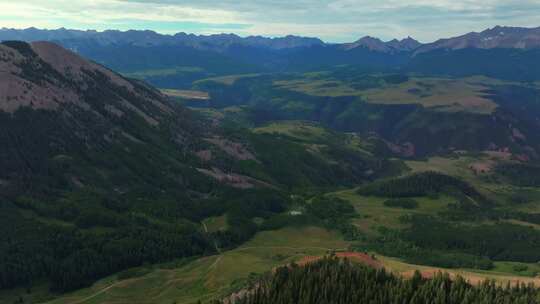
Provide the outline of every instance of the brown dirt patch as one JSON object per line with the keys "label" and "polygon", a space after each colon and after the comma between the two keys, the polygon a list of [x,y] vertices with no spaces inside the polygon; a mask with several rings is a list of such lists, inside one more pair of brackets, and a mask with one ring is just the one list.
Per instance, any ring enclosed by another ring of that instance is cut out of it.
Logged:
{"label": "brown dirt patch", "polygon": [[484,174],[491,172],[494,167],[495,167],[496,163],[492,161],[485,161],[483,162],[477,162],[470,165],[469,167],[473,172],[473,173],[477,175]]}

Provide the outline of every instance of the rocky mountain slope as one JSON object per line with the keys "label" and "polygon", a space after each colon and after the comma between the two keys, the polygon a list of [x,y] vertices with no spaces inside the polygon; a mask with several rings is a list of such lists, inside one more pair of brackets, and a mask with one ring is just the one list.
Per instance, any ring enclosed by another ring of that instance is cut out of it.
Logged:
{"label": "rocky mountain slope", "polygon": [[[30,186],[50,184],[54,188],[64,188],[66,183],[74,187],[89,183],[93,185],[111,183],[121,188],[128,185],[126,177],[139,175],[129,163],[126,157],[121,155],[121,150],[137,160],[139,169],[144,168],[159,174],[153,162],[170,162],[162,151],[154,154],[157,159],[147,159],[144,155],[160,145],[175,150],[171,153],[180,155],[195,139],[196,130],[201,130],[184,110],[171,104],[161,93],[143,83],[128,80],[101,66],[87,61],[55,44],[44,42],[28,44],[21,42],[5,42],[0,45],[0,121],[2,128],[0,139],[4,148],[0,156],[1,171],[0,176],[5,193],[20,193]],[[118,168],[125,166],[124,179],[113,180],[118,173],[107,166],[116,156],[122,160],[114,165]],[[90,170],[80,170],[84,163],[92,165]],[[45,183],[35,183],[35,178],[44,178]],[[138,150],[130,151],[130,145],[138,145]],[[52,175],[58,178],[46,179]]]}
{"label": "rocky mountain slope", "polygon": [[22,30],[0,28],[0,40],[53,41],[70,50],[121,73],[142,79],[157,87],[184,89],[190,88],[196,81],[217,76],[260,73],[317,71],[346,65],[359,67],[372,72],[403,71],[430,75],[461,76],[482,75],[497,78],[524,81],[540,80],[540,70],[528,66],[537,62],[540,43],[538,28],[496,27],[479,33],[471,33],[454,38],[442,39],[430,44],[422,44],[410,37],[400,40],[383,41],[377,38],[367,36],[351,43],[326,43],[316,38],[292,36],[270,38],[258,36],[242,37],[233,34],[199,35],[180,33],[173,35],[164,35],[151,31],[81,31],[64,29],[52,30],[41,30],[33,28]]}
{"label": "rocky mountain slope", "polygon": [[386,42],[374,37],[366,36],[355,42],[343,45],[342,47],[347,50],[349,50],[361,47],[373,51],[387,53],[409,52],[414,50],[421,46],[422,44],[416,40],[410,37],[400,40],[394,39],[390,41]]}
{"label": "rocky mountain slope", "polygon": [[478,33],[472,32],[461,36],[445,39],[441,39],[433,43],[424,45],[416,50],[415,54],[424,53],[439,49],[452,50],[457,50],[469,48],[486,49],[504,48],[505,49],[522,49],[524,50],[540,48],[540,27],[535,28],[505,27],[499,26]]}
{"label": "rocky mountain slope", "polygon": [[[232,125],[220,128],[220,121],[212,122],[169,100],[157,90],[141,82],[125,78],[53,43],[8,41],[0,44],[0,195],[0,225],[6,228],[0,238],[0,289],[28,286],[41,279],[54,291],[67,291],[89,285],[96,280],[130,267],[211,253],[238,246],[264,227],[253,218],[268,219],[285,211],[289,203],[288,191],[313,187],[332,187],[357,183],[402,170],[392,163],[368,154],[359,154],[346,135],[324,137],[323,144],[314,149],[302,142],[272,134],[260,134]],[[205,218],[225,215],[232,230],[211,232],[202,230],[200,224]]]}
{"label": "rocky mountain slope", "polygon": [[277,50],[300,47],[306,47],[325,44],[319,39],[289,35],[285,37],[270,38],[259,36],[250,36],[244,38],[234,34],[197,35],[181,32],[174,35],[164,35],[148,30],[143,31],[133,30],[126,31],[110,30],[99,32],[91,30],[85,31],[65,29],[63,28],[55,30],[42,30],[34,28],[30,28],[22,30],[2,28],[0,31],[0,40],[43,41],[68,41],[75,42],[90,41],[98,44],[102,46],[118,44],[128,44],[136,46],[184,45],[202,49],[207,49],[226,48],[232,45],[240,45]]}

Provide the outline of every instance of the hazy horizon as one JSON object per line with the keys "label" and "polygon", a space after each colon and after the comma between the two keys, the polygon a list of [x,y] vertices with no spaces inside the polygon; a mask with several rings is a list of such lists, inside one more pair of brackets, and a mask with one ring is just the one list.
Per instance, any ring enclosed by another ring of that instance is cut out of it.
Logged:
{"label": "hazy horizon", "polygon": [[[182,33],[189,35],[207,36],[214,35],[235,35],[242,38],[253,37],[261,37],[274,39],[279,38],[283,38],[289,36],[294,36],[306,38],[314,38],[319,39],[328,44],[337,43],[351,43],[367,36],[379,39],[385,42],[395,39],[400,40],[411,38],[419,41],[425,44],[433,43],[440,39],[452,38],[466,34],[471,32],[465,32],[452,36],[442,36],[430,41],[421,41],[412,35],[408,35],[403,37],[395,37],[386,39],[367,33],[352,40],[348,41],[342,41],[338,42],[332,41],[328,41],[320,37],[288,34],[273,36],[254,34],[243,35],[232,32],[225,32],[207,33],[209,34],[184,31],[166,33],[161,32],[151,29],[128,29],[124,30],[120,29],[107,29],[99,30],[90,28],[88,29],[80,29],[63,27],[51,28],[41,28],[33,26],[31,27],[18,28],[10,27],[0,27],[0,30],[16,30],[20,31],[33,29],[46,31],[65,30],[72,31],[93,32],[102,33],[108,31],[128,32],[129,31],[141,31],[139,32],[150,31],[161,35],[170,36]],[[497,27],[497,26],[504,27],[516,27],[512,25],[496,25],[477,31],[471,31],[474,32],[479,32]],[[525,27],[528,28],[538,28],[536,27]]]}
{"label": "hazy horizon", "polygon": [[259,35],[269,37],[279,37],[289,35],[316,37],[330,43],[350,42],[367,35],[377,37],[383,40],[402,39],[410,36],[424,43],[473,31],[479,31],[499,25],[534,27],[540,25],[540,0],[517,1],[489,0],[480,2],[468,0],[441,0],[437,1],[417,0],[404,1],[386,0],[374,2],[363,0],[340,0],[336,1],[314,0],[286,1],[282,0],[238,1],[225,0],[218,3],[208,0],[191,1],[175,0],[85,0],[79,1],[53,0],[49,1],[25,0],[16,2],[0,0],[0,27],[19,29],[33,27],[47,29],[67,28],[81,30],[151,30],[163,34],[172,34],[180,32],[203,34],[233,33],[243,37]]}

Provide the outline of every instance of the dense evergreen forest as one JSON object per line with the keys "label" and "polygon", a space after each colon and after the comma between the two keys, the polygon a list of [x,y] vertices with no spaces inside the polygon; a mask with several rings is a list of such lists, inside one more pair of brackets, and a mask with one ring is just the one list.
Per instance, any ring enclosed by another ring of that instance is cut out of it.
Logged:
{"label": "dense evergreen forest", "polygon": [[398,277],[381,269],[375,269],[330,257],[304,266],[293,265],[277,269],[275,273],[263,279],[241,297],[236,303],[243,304],[285,304],[298,303],[311,304],[317,303],[340,304],[387,304],[391,303],[400,304],[426,304],[430,303],[445,304],[453,304],[457,303],[468,304],[529,304],[540,303],[540,291],[534,287],[522,285],[514,286],[498,286],[493,282],[487,281],[477,286],[472,286],[460,277],[453,280],[447,275],[439,274],[432,279],[424,279],[417,271],[411,279]]}
{"label": "dense evergreen forest", "polygon": [[455,190],[479,200],[484,200],[483,196],[479,193],[471,186],[465,182],[457,178],[436,172],[422,172],[405,177],[386,180],[373,183],[360,188],[357,192],[364,195],[370,195],[396,198],[403,197],[415,197],[422,196]]}
{"label": "dense evergreen forest", "polygon": [[[492,116],[432,111],[415,104],[390,105],[369,103],[356,96],[316,96],[282,88],[275,82],[300,80],[296,74],[259,75],[240,79],[230,85],[202,80],[194,87],[209,92],[211,99],[204,102],[215,115],[186,109],[140,81],[123,79],[119,75],[83,69],[78,83],[38,56],[27,43],[11,42],[1,44],[25,58],[16,65],[20,78],[36,86],[45,85],[73,91],[88,108],[66,103],[53,110],[22,107],[11,113],[0,111],[0,225],[4,230],[0,238],[0,290],[47,285],[53,293],[62,293],[89,286],[101,278],[141,265],[214,255],[237,247],[253,238],[259,232],[290,227],[321,227],[340,234],[353,250],[370,250],[386,256],[403,258],[404,262],[454,268],[492,270],[498,261],[536,264],[540,259],[540,232],[527,224],[540,224],[540,214],[521,208],[534,201],[520,189],[539,186],[540,166],[507,160],[481,181],[504,181],[510,189],[498,198],[471,180],[435,172],[401,175],[407,168],[404,161],[460,148],[481,151],[492,141],[519,153],[520,142],[510,133],[529,138],[532,145],[540,142],[530,127],[536,118],[527,116],[528,109],[536,106],[535,91],[517,91],[518,97],[529,96],[520,114],[511,128],[498,109]],[[295,265],[278,269],[274,275],[264,278],[239,303],[246,303],[538,303],[538,291],[529,286],[500,288],[489,282],[477,287],[441,275],[429,281],[416,276],[409,280],[332,258],[302,267]],[[359,91],[406,83],[412,78],[398,73],[369,75],[353,68],[338,68],[327,72]],[[279,126],[268,132],[268,120],[297,120],[317,121],[316,140],[307,132],[297,138]],[[368,209],[374,205],[383,212],[398,214],[388,229],[386,220],[363,226],[354,221],[369,219]],[[492,88],[502,109],[518,110],[508,102],[508,88]],[[413,154],[406,156],[395,151],[395,146],[414,141]],[[219,218],[225,224],[210,231],[204,221]],[[127,82],[130,90],[113,82],[110,77]]]}
{"label": "dense evergreen forest", "polygon": [[499,174],[503,176],[507,179],[509,183],[519,186],[528,187],[536,187],[540,186],[540,166],[538,166],[527,164],[505,164],[497,167],[496,169]]}

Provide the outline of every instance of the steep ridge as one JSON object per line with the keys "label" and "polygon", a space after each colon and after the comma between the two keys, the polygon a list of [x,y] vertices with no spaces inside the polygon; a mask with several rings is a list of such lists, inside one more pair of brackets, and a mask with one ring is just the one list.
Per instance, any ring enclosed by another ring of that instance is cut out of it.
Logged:
{"label": "steep ridge", "polygon": [[[0,290],[28,286],[42,281],[56,292],[64,292],[87,286],[96,280],[131,267],[208,254],[240,245],[264,227],[256,222],[255,218],[269,219],[284,213],[291,200],[287,192],[298,188],[347,186],[401,169],[389,162],[370,155],[357,155],[353,147],[343,148],[348,136],[326,138],[327,147],[309,149],[304,143],[271,134],[259,134],[233,126],[219,128],[142,82],[128,79],[49,42],[30,43],[9,41],[0,44],[0,188],[0,225],[5,228],[0,237]],[[225,215],[231,230],[207,232],[199,224],[206,219]]]}
{"label": "steep ridge", "polygon": [[410,37],[400,40],[394,39],[390,41],[386,42],[374,37],[366,36],[354,42],[342,45],[342,49],[349,50],[361,47],[369,50],[378,52],[387,53],[409,52],[414,50],[421,46],[422,44],[416,40]]}
{"label": "steep ridge", "polygon": [[172,35],[168,35],[160,34],[150,30],[141,31],[137,30],[120,31],[116,30],[108,30],[101,32],[90,30],[84,31],[67,29],[63,28],[55,30],[43,30],[34,28],[22,29],[24,30],[2,28],[0,31],[0,40],[18,40],[31,42],[44,40],[49,41],[92,41],[102,46],[118,44],[129,44],[135,46],[143,46],[184,45],[194,47],[198,49],[218,49],[222,50],[233,45],[240,45],[263,48],[276,49],[274,50],[321,45],[325,43],[317,38],[295,36],[291,35],[283,37],[271,38],[259,36],[249,36],[244,38],[234,34],[195,35],[182,32]]}
{"label": "steep ridge", "polygon": [[15,186],[23,177],[47,175],[51,173],[49,167],[59,156],[66,156],[87,159],[89,153],[100,151],[104,152],[118,146],[124,146],[126,141],[143,145],[152,145],[163,140],[162,135],[167,130],[171,139],[170,144],[190,141],[193,133],[189,128],[194,126],[194,122],[180,117],[187,115],[184,110],[169,103],[161,93],[139,82],[130,81],[103,67],[85,60],[75,54],[49,42],[38,42],[30,44],[19,42],[4,42],[0,47],[0,122],[2,126],[1,140],[5,148],[0,159],[3,169],[0,173],[0,178],[7,181],[3,184]]}
{"label": "steep ridge", "polygon": [[504,27],[499,26],[478,33],[474,32],[468,33],[464,35],[452,38],[445,39],[441,39],[433,43],[424,45],[416,50],[415,54],[424,53],[439,49],[452,50],[457,50],[470,48],[485,49],[493,49],[497,48],[512,49],[522,49],[524,50],[540,48],[540,27],[536,28]]}
{"label": "steep ridge", "polygon": [[53,290],[64,291],[87,285],[99,278],[129,267],[212,251],[212,245],[198,229],[199,212],[212,212],[210,207],[192,205],[213,187],[214,181],[197,172],[191,152],[203,129],[186,110],[171,103],[158,91],[142,83],[126,79],[107,69],[49,42],[28,43],[12,41],[0,45],[0,208],[0,222],[5,229],[0,239],[0,289],[32,284],[35,279],[45,279]]}

